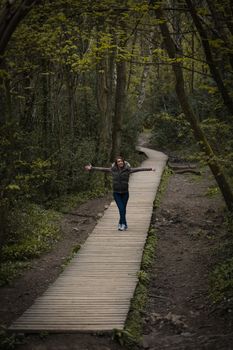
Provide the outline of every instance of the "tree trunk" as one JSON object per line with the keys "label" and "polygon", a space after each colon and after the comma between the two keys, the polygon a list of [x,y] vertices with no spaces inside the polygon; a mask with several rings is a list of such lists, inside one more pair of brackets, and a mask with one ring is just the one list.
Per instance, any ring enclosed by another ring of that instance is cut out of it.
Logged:
{"label": "tree trunk", "polygon": [[[127,90],[128,92],[131,82],[131,78],[133,74],[133,65],[132,58],[130,59],[129,68],[128,79],[127,86]],[[133,57],[136,43],[137,39],[137,35],[138,33],[139,32],[135,31],[133,39],[131,53],[131,57]]]}
{"label": "tree trunk", "polygon": [[[144,101],[146,97],[146,82],[151,66],[145,63],[143,69],[140,86],[137,103],[137,106],[139,110],[142,108]],[[142,49],[142,55],[144,56],[151,57],[152,55],[152,46],[151,42],[153,42],[154,37],[154,33],[150,32],[150,38],[147,48],[145,43],[142,44],[146,46]]]}
{"label": "tree trunk", "polygon": [[[224,198],[227,206],[230,211],[233,211],[233,193],[230,185],[218,162],[214,153],[206,138],[204,133],[199,125],[198,120],[191,108],[185,91],[183,75],[181,63],[175,61],[172,65],[176,80],[176,93],[184,113],[187,119],[190,123],[194,133],[195,138],[198,142],[202,150],[206,155],[208,160],[208,164],[214,176]],[[165,46],[169,56],[169,58],[174,59],[178,58],[177,49],[172,39],[167,26],[163,12],[160,7],[155,10],[156,17],[164,22],[159,23],[162,34],[164,41]]]}
{"label": "tree trunk", "polygon": [[74,80],[69,73],[68,71],[67,73],[67,85],[67,96],[68,108],[69,128],[69,135],[71,148],[73,148],[74,138],[75,117],[75,93]]}
{"label": "tree trunk", "polygon": [[124,61],[119,61],[116,65],[117,80],[116,84],[115,103],[115,108],[113,121],[112,144],[112,161],[120,152],[121,144],[122,128],[123,114],[125,109],[126,101],[126,62]]}
{"label": "tree trunk", "polygon": [[103,57],[97,67],[97,104],[100,115],[99,141],[99,147],[98,151],[100,158],[101,162],[106,164],[107,161],[109,161],[111,148],[111,113],[112,107],[111,99],[112,101],[111,85],[112,73],[108,63],[109,63],[108,57]]}
{"label": "tree trunk", "polygon": [[[42,126],[42,130],[41,141],[42,139],[44,158],[48,158],[49,150],[49,115],[48,96],[48,90],[47,75],[43,75],[42,78]],[[46,73],[46,62],[42,63]]]}

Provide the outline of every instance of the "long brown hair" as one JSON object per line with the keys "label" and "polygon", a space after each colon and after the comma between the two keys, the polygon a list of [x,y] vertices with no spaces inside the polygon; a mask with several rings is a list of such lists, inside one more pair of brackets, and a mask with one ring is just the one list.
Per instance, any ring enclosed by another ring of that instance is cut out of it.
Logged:
{"label": "long brown hair", "polygon": [[114,162],[116,167],[118,166],[117,161],[119,159],[121,159],[123,162],[125,166],[125,160],[123,156],[118,156],[116,157]]}

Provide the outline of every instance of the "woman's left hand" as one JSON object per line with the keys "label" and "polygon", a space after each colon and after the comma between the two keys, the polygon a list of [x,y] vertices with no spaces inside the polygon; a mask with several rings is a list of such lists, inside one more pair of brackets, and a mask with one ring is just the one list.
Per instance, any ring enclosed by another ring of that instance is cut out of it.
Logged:
{"label": "woman's left hand", "polygon": [[88,171],[90,171],[92,169],[92,165],[90,164],[89,164],[85,166],[85,170]]}

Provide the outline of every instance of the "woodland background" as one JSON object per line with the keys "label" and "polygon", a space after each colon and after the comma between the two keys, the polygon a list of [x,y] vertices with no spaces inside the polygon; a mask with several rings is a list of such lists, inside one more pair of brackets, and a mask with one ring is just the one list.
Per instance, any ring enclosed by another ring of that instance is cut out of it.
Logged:
{"label": "woodland background", "polygon": [[22,266],[27,266],[29,260],[50,247],[59,237],[59,218],[74,206],[90,198],[103,195],[110,187],[108,180],[100,174],[93,176],[84,172],[84,165],[90,162],[95,165],[109,166],[117,154],[122,154],[133,165],[140,163],[140,157],[135,151],[138,135],[144,130],[152,130],[151,144],[157,149],[209,166],[216,180],[216,186],[212,191],[221,191],[226,203],[226,220],[229,230],[228,245],[223,264],[224,268],[219,270],[220,291],[219,300],[231,295],[233,287],[232,230],[233,193],[233,138],[233,6],[230,0],[170,0],[165,1],[63,0],[54,1],[18,0],[0,0],[0,189],[1,265],[0,278],[1,284],[8,283]]}

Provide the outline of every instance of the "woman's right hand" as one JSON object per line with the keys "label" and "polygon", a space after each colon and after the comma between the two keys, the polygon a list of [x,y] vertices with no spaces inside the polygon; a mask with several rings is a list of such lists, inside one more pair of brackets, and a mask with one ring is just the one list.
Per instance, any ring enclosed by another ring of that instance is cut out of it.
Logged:
{"label": "woman's right hand", "polygon": [[92,169],[92,165],[90,164],[89,164],[85,166],[85,170],[88,171],[90,171]]}

